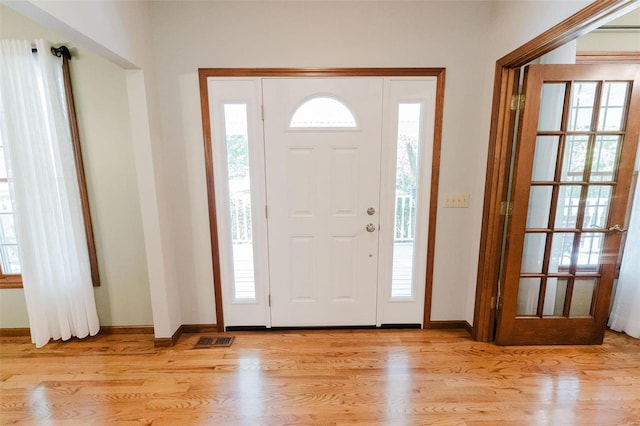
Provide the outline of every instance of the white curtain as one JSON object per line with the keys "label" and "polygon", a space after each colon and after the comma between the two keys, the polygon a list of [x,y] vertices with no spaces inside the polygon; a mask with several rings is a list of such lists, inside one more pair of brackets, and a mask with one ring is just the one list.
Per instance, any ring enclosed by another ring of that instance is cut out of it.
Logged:
{"label": "white curtain", "polygon": [[640,215],[640,181],[636,186],[631,217],[627,233],[627,237],[615,296],[609,323],[610,328],[616,331],[621,331],[633,337],[640,338]]}
{"label": "white curtain", "polygon": [[50,53],[50,44],[41,40],[36,42],[39,54],[33,55],[30,41],[2,40],[0,52],[0,101],[2,116],[0,126],[6,153],[10,186],[16,212],[16,233],[20,251],[23,283],[32,339],[38,348],[52,339],[64,339],[98,334],[99,326],[93,291],[84,225],[66,105],[61,60]]}

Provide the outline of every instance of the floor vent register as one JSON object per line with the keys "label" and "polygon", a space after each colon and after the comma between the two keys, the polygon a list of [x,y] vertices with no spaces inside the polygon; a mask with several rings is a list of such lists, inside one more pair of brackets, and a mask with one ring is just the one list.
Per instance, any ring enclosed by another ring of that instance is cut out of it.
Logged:
{"label": "floor vent register", "polygon": [[230,347],[233,343],[235,336],[212,337],[208,337],[204,336],[200,337],[198,341],[194,347],[194,349],[202,349],[216,347]]}

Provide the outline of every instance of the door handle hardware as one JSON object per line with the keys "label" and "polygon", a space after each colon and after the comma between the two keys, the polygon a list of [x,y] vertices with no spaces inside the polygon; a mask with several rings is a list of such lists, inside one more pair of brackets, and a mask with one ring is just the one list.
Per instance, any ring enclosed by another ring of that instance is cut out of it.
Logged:
{"label": "door handle hardware", "polygon": [[365,229],[369,232],[374,232],[376,230],[376,226],[372,223],[368,223],[370,224],[367,224]]}
{"label": "door handle hardware", "polygon": [[375,208],[371,207],[367,209],[367,214],[370,215],[374,215],[376,211]]}
{"label": "door handle hardware", "polygon": [[627,232],[627,229],[622,228],[620,225],[616,224],[609,228],[608,229],[609,233],[610,232],[622,233]]}

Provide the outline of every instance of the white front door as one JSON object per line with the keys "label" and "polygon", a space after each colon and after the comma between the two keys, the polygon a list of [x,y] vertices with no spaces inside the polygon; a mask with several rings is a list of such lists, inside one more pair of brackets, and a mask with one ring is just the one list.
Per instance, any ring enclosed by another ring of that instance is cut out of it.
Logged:
{"label": "white front door", "polygon": [[380,176],[381,127],[383,108],[382,104],[384,80],[380,78],[264,79],[263,84],[264,126],[268,217],[271,326],[376,325],[376,318]]}

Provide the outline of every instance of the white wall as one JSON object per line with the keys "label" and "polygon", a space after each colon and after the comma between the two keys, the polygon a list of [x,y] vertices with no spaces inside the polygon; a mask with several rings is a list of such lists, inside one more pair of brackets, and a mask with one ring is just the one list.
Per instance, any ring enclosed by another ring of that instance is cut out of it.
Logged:
{"label": "white wall", "polygon": [[[184,218],[176,235],[179,268],[185,278],[184,282],[183,315],[190,322],[209,321],[208,312],[199,308],[198,301],[213,299],[212,280],[207,274],[210,268],[209,236],[207,222],[205,177],[197,73],[199,67],[447,67],[445,111],[442,156],[441,192],[470,192],[476,158],[485,156],[486,134],[475,131],[480,125],[477,115],[468,113],[483,108],[482,89],[486,77],[484,68],[490,7],[486,2],[392,2],[388,3],[346,2],[166,2],[154,2],[152,10],[157,71],[165,138],[185,142],[169,147],[173,165],[172,190],[178,197],[173,205]],[[469,268],[474,270],[477,254],[467,240],[471,229],[473,209],[439,209],[434,290],[433,320],[465,319]],[[475,192],[472,196],[473,203],[481,203],[482,195]]]}
{"label": "white wall", "polygon": [[[471,193],[470,209],[438,209],[432,320],[472,320],[475,290],[494,63],[499,57],[581,8],[586,2],[557,3],[535,2],[348,2],[183,2],[162,1],[152,4],[155,56],[165,138],[185,142],[168,147],[168,157],[172,158],[172,191],[176,197],[174,217],[182,216],[176,238],[178,268],[184,278],[183,317],[189,322],[209,322],[211,315],[202,301],[213,298],[207,221],[206,196],[197,74],[199,67],[447,67],[440,193]],[[518,26],[510,22],[513,18],[531,21]]]}
{"label": "white wall", "polygon": [[[584,35],[577,40],[577,51],[640,51],[640,30],[634,30],[610,30],[596,31]],[[640,8],[608,23],[607,25],[625,25],[640,26]]]}
{"label": "white wall", "polygon": [[[149,325],[153,324],[143,236],[127,102],[125,71],[101,57],[88,52],[84,47],[68,43],[68,39],[27,19],[4,6],[0,6],[0,38],[34,40],[38,38],[45,38],[55,43],[66,43],[68,47],[78,54],[70,63],[90,202],[102,285],[94,289],[99,317],[102,325]],[[23,291],[19,289],[0,290],[0,328],[11,327],[29,327]]]}
{"label": "white wall", "polygon": [[396,1],[386,2],[349,1],[189,2],[51,1],[33,0],[20,10],[128,68],[127,78],[135,160],[141,207],[156,337],[167,337],[182,323],[211,323],[215,319],[197,73],[197,67],[398,67],[447,67],[440,193],[471,193],[470,209],[438,209],[437,233],[432,320],[472,320],[494,67],[496,59],[584,6],[585,2]]}
{"label": "white wall", "polygon": [[[485,137],[482,155],[476,159],[472,192],[483,195],[485,183],[488,139],[490,124],[491,105],[493,93],[493,81],[495,73],[495,63],[499,59],[588,5],[590,1],[504,1],[492,1],[486,57],[486,74],[483,89],[484,108],[476,112],[480,123],[479,130]],[[473,230],[469,239],[475,251],[476,263],[470,268],[467,283],[466,315],[464,319],[471,324],[473,323],[477,272],[478,249],[481,231],[482,207],[482,199],[473,205]]]}

